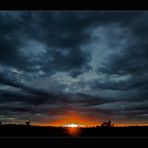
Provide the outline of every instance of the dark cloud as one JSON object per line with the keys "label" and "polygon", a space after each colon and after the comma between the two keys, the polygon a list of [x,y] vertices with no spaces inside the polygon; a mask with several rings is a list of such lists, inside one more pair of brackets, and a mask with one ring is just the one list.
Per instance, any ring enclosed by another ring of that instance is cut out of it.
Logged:
{"label": "dark cloud", "polygon": [[1,12],[0,17],[0,35],[1,33],[0,40],[0,60],[1,64],[5,64],[18,66],[21,67],[24,62],[23,55],[17,50],[21,45],[20,31],[22,27],[22,26],[17,19],[12,16],[10,12]]}
{"label": "dark cloud", "polygon": [[[0,14],[0,99],[1,105],[0,110],[5,121],[9,118],[5,115],[11,112],[17,114],[15,118],[18,122],[28,117],[34,119],[34,121],[39,122],[41,118],[45,120],[48,117],[54,118],[61,116],[66,112],[78,110],[80,114],[86,114],[93,117],[97,120],[111,118],[117,121],[130,118],[134,121],[146,121],[147,115],[147,94],[148,85],[147,81],[148,77],[148,45],[147,41],[148,31],[147,11],[38,11],[12,11],[2,11]],[[32,114],[36,114],[35,118]]]}

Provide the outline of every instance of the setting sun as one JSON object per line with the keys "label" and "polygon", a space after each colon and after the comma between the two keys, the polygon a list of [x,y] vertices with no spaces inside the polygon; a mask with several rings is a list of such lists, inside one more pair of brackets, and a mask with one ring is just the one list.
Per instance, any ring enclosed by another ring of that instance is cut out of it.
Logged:
{"label": "setting sun", "polygon": [[98,120],[96,120],[92,117],[85,115],[80,114],[78,111],[71,111],[67,112],[65,115],[65,113],[61,116],[63,117],[58,119],[57,117],[54,121],[47,122],[46,125],[51,126],[56,126],[71,127],[80,127],[95,126],[101,124]]}
{"label": "setting sun", "polygon": [[78,127],[80,125],[75,124],[71,123],[73,124],[67,124],[63,126],[66,127],[70,127],[75,128],[73,127]]}
{"label": "setting sun", "polygon": [[78,127],[78,125],[76,124],[69,124],[68,127]]}
{"label": "setting sun", "polygon": [[82,129],[78,128],[78,127],[82,126],[77,124],[72,123],[70,124],[66,124],[62,127],[66,127],[67,133],[72,136],[78,136],[80,134],[81,130]]}

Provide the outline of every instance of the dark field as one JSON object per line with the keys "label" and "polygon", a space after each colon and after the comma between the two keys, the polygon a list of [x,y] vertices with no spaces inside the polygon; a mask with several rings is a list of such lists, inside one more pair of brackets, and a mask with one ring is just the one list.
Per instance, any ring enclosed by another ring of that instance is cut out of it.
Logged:
{"label": "dark field", "polygon": [[55,127],[40,127],[34,126],[16,125],[1,125],[0,128],[0,137],[148,137],[148,126],[141,126],[123,127],[105,127],[87,128],[73,128]]}

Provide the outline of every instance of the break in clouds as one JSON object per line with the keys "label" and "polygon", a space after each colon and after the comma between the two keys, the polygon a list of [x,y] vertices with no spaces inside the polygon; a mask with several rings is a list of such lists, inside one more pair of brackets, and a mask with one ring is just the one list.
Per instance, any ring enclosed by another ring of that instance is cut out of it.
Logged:
{"label": "break in clouds", "polygon": [[0,120],[4,122],[15,122],[20,123],[28,119],[35,123],[39,123],[46,122],[50,123],[56,119],[62,119],[65,113],[72,111],[78,112],[80,116],[86,115],[99,122],[103,120],[110,119],[116,122],[125,123],[147,123],[148,119],[148,42],[148,11],[1,11],[0,14]]}

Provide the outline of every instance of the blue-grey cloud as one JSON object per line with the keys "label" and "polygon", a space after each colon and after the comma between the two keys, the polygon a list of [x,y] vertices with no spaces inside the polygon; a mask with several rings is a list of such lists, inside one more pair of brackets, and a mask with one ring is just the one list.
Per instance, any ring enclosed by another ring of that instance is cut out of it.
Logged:
{"label": "blue-grey cloud", "polygon": [[[147,122],[147,94],[148,85],[147,81],[148,75],[148,46],[147,41],[148,31],[147,11],[39,11],[1,11],[0,14],[0,99],[0,117],[3,121],[12,120],[9,116],[12,112],[13,120],[17,122],[21,122],[25,119],[30,118],[35,122],[42,120],[46,122],[48,117],[52,121],[55,117],[60,118],[65,112],[72,111],[77,111],[81,114],[85,114],[94,117],[96,120],[109,118],[119,122],[125,119],[130,122]],[[61,111],[61,115],[57,114]]]}

